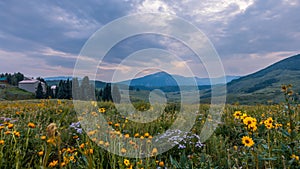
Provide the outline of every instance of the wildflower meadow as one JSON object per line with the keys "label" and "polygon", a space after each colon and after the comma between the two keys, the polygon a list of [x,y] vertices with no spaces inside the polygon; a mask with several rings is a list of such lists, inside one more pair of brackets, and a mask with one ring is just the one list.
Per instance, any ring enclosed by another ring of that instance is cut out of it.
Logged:
{"label": "wildflower meadow", "polygon": [[[177,117],[176,115],[179,109],[176,103],[168,104],[157,119],[149,124],[134,123],[125,116],[120,114],[112,102],[87,102],[98,108],[80,114],[88,114],[92,117],[104,116],[107,122],[106,124],[91,124],[98,128],[108,126],[114,129],[109,136],[113,138],[118,138],[129,141],[129,145],[120,145],[120,152],[124,154],[129,151],[138,151],[142,148],[147,149],[150,155],[144,158],[130,158],[108,152],[103,148],[115,143],[106,139],[100,139],[96,137],[98,130],[85,131],[81,123],[81,117],[75,112],[72,100],[59,100],[53,99],[18,101],[0,101],[0,168],[97,168],[102,169],[119,168],[123,169],[184,168],[299,168],[300,164],[299,158],[300,154],[300,136],[299,132],[300,124],[299,112],[300,106],[293,98],[291,86],[282,86],[282,93],[286,101],[279,104],[250,106],[242,105],[226,105],[220,122],[216,122],[218,126],[211,137],[206,142],[201,142],[200,132],[206,120],[214,120],[208,113],[210,105],[206,104],[184,106],[199,106],[194,126],[189,132],[184,133],[185,137],[181,139],[175,137],[184,131],[177,130],[167,130]],[[153,139],[157,135],[163,133],[160,137],[168,136],[168,140],[174,147],[168,151],[159,154]],[[151,109],[151,105],[147,103],[136,103],[136,109]],[[132,138],[139,138],[146,141],[144,146],[134,142]]]}

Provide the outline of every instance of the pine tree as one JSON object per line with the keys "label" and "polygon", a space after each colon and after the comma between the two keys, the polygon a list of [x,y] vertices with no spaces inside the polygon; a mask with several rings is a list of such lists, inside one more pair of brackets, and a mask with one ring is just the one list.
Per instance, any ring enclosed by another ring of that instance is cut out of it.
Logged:
{"label": "pine tree", "polygon": [[55,98],[53,96],[53,92],[50,86],[47,86],[46,89],[46,93],[44,97],[47,99],[51,98]]}
{"label": "pine tree", "polygon": [[113,85],[112,94],[112,99],[114,103],[120,103],[121,99],[121,95],[119,89],[117,85]]}
{"label": "pine tree", "polygon": [[41,83],[41,81],[38,85],[36,92],[36,98],[39,99],[43,99],[44,97],[43,88]]}
{"label": "pine tree", "polygon": [[64,87],[65,89],[64,84],[64,83],[61,79],[58,86],[57,94],[57,98],[60,99],[65,99],[65,92],[63,91],[65,91]]}
{"label": "pine tree", "polygon": [[78,78],[73,78],[72,81],[72,98],[76,100],[80,100],[81,98],[81,92],[78,80]]}
{"label": "pine tree", "polygon": [[64,84],[65,88],[65,99],[71,99],[72,97],[72,80],[71,82],[68,78],[67,80]]}
{"label": "pine tree", "polygon": [[94,85],[90,84],[90,80],[89,80],[88,76],[85,76],[82,81],[81,85],[80,89],[81,87],[81,95],[82,95],[81,99],[86,100],[95,100],[95,94],[94,96],[95,90],[95,89]]}
{"label": "pine tree", "polygon": [[112,101],[111,86],[111,84],[109,83],[107,83],[104,88],[103,90],[103,94],[102,99],[104,101]]}

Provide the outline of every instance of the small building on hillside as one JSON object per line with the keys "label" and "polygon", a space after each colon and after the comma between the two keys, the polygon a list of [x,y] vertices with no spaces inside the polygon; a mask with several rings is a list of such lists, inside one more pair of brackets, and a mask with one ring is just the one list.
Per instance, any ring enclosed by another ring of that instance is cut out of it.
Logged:
{"label": "small building on hillside", "polygon": [[0,88],[6,88],[8,83],[7,77],[0,77]]}
{"label": "small building on hillside", "polygon": [[7,77],[0,77],[0,83],[8,83]]}
{"label": "small building on hillside", "polygon": [[56,85],[52,85],[51,88],[52,91],[55,96],[57,87]]}
{"label": "small building on hillside", "polygon": [[44,94],[46,91],[46,87],[45,83],[38,81],[40,80],[32,79],[27,79],[22,81],[21,80],[18,84],[18,87],[21,89],[25,90],[32,93],[35,93],[40,82],[42,85]]}

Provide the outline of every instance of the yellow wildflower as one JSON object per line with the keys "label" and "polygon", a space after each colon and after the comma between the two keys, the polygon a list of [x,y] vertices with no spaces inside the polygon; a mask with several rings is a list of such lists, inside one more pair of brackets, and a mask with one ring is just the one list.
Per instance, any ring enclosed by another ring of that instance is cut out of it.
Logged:
{"label": "yellow wildflower", "polygon": [[20,137],[20,132],[14,131],[13,133],[16,137]]}
{"label": "yellow wildflower", "polygon": [[28,122],[28,127],[31,128],[35,128],[35,124],[31,122],[29,124]]}
{"label": "yellow wildflower", "polygon": [[49,167],[54,167],[58,164],[58,160],[55,160],[49,163]]}
{"label": "yellow wildflower", "polygon": [[42,151],[38,152],[39,157],[40,156],[43,156],[45,154],[43,153],[45,152]]}
{"label": "yellow wildflower", "polygon": [[14,124],[9,123],[8,126],[9,129],[12,129],[14,126]]}
{"label": "yellow wildflower", "polygon": [[248,126],[250,125],[254,125],[256,123],[252,121],[254,121],[252,117],[247,117],[243,119],[243,123]]}
{"label": "yellow wildflower", "polygon": [[79,146],[82,150],[84,148],[85,144],[83,143]]}
{"label": "yellow wildflower", "polygon": [[144,137],[149,137],[150,135],[148,132],[144,134]]}
{"label": "yellow wildflower", "polygon": [[95,117],[99,116],[98,115],[97,113],[93,111],[93,112],[90,113]]}
{"label": "yellow wildflower", "polygon": [[296,159],[294,160],[299,161],[299,156],[298,156],[294,154],[292,154],[291,158]]}
{"label": "yellow wildflower", "polygon": [[97,110],[101,113],[105,113],[106,109],[104,108],[100,108]]}
{"label": "yellow wildflower", "polygon": [[95,107],[97,107],[97,102],[96,101],[92,101],[91,104]]}
{"label": "yellow wildflower", "polygon": [[63,162],[61,163],[61,167],[63,167],[67,165],[65,164],[67,163]]}
{"label": "yellow wildflower", "polygon": [[11,131],[5,131],[4,134],[7,135],[11,134]]}
{"label": "yellow wildflower", "polygon": [[254,132],[258,129],[257,128],[256,124],[252,123],[254,124],[248,125],[248,129],[252,131],[253,132]]}
{"label": "yellow wildflower", "polygon": [[238,149],[238,148],[239,147],[235,146],[233,147],[236,152]]}
{"label": "yellow wildflower", "polygon": [[129,134],[125,134],[124,136],[125,138],[129,138],[131,136]]}
{"label": "yellow wildflower", "polygon": [[234,113],[234,117],[235,119],[239,119],[242,114],[241,111],[235,111]]}
{"label": "yellow wildflower", "polygon": [[157,148],[153,148],[152,153],[152,155],[156,155],[158,152]]}
{"label": "yellow wildflower", "polygon": [[270,130],[270,129],[274,128],[273,127],[272,123],[268,123],[270,124],[265,124],[266,128]]}
{"label": "yellow wildflower", "polygon": [[130,165],[130,161],[126,159],[124,159],[124,162],[125,166],[129,166]]}
{"label": "yellow wildflower", "polygon": [[101,145],[105,144],[104,143],[104,141],[100,140],[99,143]]}
{"label": "yellow wildflower", "polygon": [[160,161],[159,164],[160,167],[164,167],[164,162],[162,161]]}
{"label": "yellow wildflower", "polygon": [[245,113],[243,113],[241,117],[240,115],[240,119],[242,120],[246,118],[247,117],[249,116]]}
{"label": "yellow wildflower", "polygon": [[251,147],[255,144],[253,140],[251,140],[253,139],[247,136],[243,136],[242,140],[242,144],[243,142],[244,146]]}
{"label": "yellow wildflower", "polygon": [[272,117],[269,117],[268,119],[264,121],[264,123],[265,125],[270,124],[274,123],[273,122],[273,121]]}
{"label": "yellow wildflower", "polygon": [[124,148],[122,148],[121,151],[122,154],[126,153],[128,151]]}
{"label": "yellow wildflower", "polygon": [[75,157],[74,156],[70,156],[69,159],[71,161],[75,161]]}

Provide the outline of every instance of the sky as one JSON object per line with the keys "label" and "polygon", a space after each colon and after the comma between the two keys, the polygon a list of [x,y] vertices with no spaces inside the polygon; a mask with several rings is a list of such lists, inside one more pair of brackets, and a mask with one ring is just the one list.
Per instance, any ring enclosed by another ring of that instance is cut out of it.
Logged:
{"label": "sky", "polygon": [[[300,1],[296,0],[228,0],[224,1],[216,0],[93,0],[53,0],[49,1],[43,0],[1,0],[0,5],[0,72],[20,72],[30,77],[72,76],[76,62],[84,46],[90,37],[94,35],[96,31],[100,30],[115,20],[128,15],[151,13],[158,13],[170,16],[177,16],[187,21],[199,29],[210,41],[221,60],[226,75],[232,75],[243,76],[257,71],[285,58],[300,53]],[[205,69],[202,62],[194,60],[191,56],[195,54],[187,45],[171,37],[153,34],[144,34],[126,38],[119,42],[107,52],[101,62],[91,61],[97,63],[98,67],[96,78],[106,81],[111,80],[115,71],[119,72],[123,79],[129,78],[128,72],[139,71],[135,74],[141,75],[161,70],[154,65],[162,65],[169,73],[190,76],[189,70],[192,70],[192,74],[199,77],[207,77],[209,73]],[[164,50],[159,57],[149,59],[144,51],[153,48]],[[108,34],[101,40],[108,41],[116,36]],[[126,59],[133,55],[141,60],[135,58],[134,65]],[[118,27],[119,31],[123,31],[122,27]],[[186,29],[179,25],[180,29]],[[85,72],[92,74],[96,72]],[[186,34],[192,38],[194,36]],[[157,23],[162,25],[166,23]]]}

